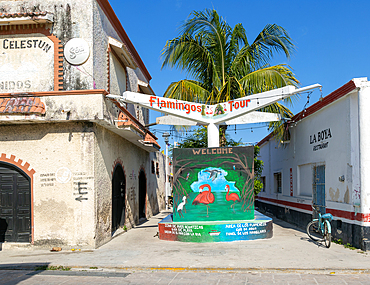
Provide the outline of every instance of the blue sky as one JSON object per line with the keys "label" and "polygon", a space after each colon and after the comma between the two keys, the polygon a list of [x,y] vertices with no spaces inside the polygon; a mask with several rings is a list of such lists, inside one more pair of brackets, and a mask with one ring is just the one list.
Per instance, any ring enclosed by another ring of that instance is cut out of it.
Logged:
{"label": "blue sky", "polygon": [[[180,26],[193,10],[215,9],[232,26],[242,23],[247,33],[248,39],[252,42],[265,25],[274,23],[286,29],[295,43],[296,49],[290,60],[278,55],[274,59],[273,64],[285,63],[291,66],[302,87],[317,83],[322,85],[323,96],[327,95],[352,79],[358,77],[368,77],[370,65],[369,49],[370,45],[370,1],[363,0],[359,1],[305,1],[269,0],[251,1],[215,0],[211,1],[201,0],[178,0],[174,1],[166,0],[144,0],[138,1],[108,0],[151,75],[152,79],[150,83],[156,95],[162,96],[167,87],[171,82],[186,78],[187,74],[175,69],[161,69],[161,53],[166,41],[178,36]],[[249,143],[255,143],[268,134],[267,128],[256,125],[237,125],[236,135],[234,126],[229,127],[228,133],[234,139]],[[301,111],[307,101],[306,93],[293,106],[289,106],[294,114]],[[151,128],[159,139],[159,142],[163,148],[162,131],[169,130],[169,126],[156,126]],[[312,93],[310,97],[309,105],[316,103],[321,93],[317,90]],[[151,123],[159,113],[151,112]],[[171,137],[170,143],[180,140],[175,137]]]}

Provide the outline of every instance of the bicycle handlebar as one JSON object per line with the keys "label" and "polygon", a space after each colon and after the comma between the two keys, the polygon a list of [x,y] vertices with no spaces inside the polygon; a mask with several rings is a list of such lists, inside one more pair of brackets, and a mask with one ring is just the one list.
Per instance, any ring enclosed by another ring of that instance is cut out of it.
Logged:
{"label": "bicycle handlebar", "polygon": [[317,210],[319,209],[317,208],[322,208],[320,207],[325,208],[326,208],[326,206],[318,205],[313,204],[312,206],[311,204],[312,209]]}

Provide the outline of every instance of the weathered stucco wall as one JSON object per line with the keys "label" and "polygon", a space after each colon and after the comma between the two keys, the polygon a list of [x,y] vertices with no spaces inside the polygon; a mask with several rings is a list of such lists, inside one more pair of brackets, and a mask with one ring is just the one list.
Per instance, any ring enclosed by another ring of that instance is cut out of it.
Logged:
{"label": "weathered stucco wall", "polygon": [[[138,148],[116,134],[97,125],[96,130],[96,138],[94,163],[95,169],[95,181],[97,208],[97,220],[96,229],[97,239],[96,241],[98,246],[110,240],[112,228],[112,176],[115,165],[119,163],[122,165],[126,179],[126,215],[125,226],[129,229],[139,222],[139,182],[138,178],[140,170],[143,169],[146,176],[147,195],[146,200],[146,217],[148,218],[159,212],[163,207],[163,201],[160,205],[159,198],[164,197],[163,189],[165,188],[160,186],[164,182],[163,167],[157,177],[152,177],[150,170],[150,153]],[[153,158],[158,160],[163,163],[163,157],[159,155]],[[162,180],[158,177],[162,177]]]}
{"label": "weathered stucco wall", "polygon": [[[48,12],[53,14],[54,21],[53,25],[49,25],[51,33],[59,39],[63,45],[69,40],[73,38],[82,38],[86,40],[91,48],[93,46],[92,27],[93,23],[92,18],[92,14],[93,0],[48,0],[38,1],[0,1],[1,5],[0,10],[1,13],[7,13],[11,14],[16,13]],[[80,69],[72,66],[64,60],[63,65],[63,90],[70,90],[93,89],[93,56]],[[51,78],[54,73],[50,73]]]}
{"label": "weathered stucco wall", "polygon": [[[26,43],[27,37],[44,42],[51,47],[45,50],[35,48],[30,52],[21,48],[8,50],[9,54],[4,54],[0,45],[0,83],[9,70],[3,67],[8,63],[14,66],[14,75],[20,77],[18,90],[0,90],[2,103],[7,104],[7,110],[1,109],[0,120],[0,154],[5,154],[8,159],[12,155],[30,164],[30,168],[36,171],[33,181],[34,198],[32,202],[34,229],[32,236],[35,244],[96,247],[111,239],[112,231],[112,172],[116,163],[122,163],[126,179],[126,225],[128,229],[139,222],[138,203],[139,170],[144,170],[146,177],[146,218],[151,216],[164,208],[164,156],[160,153],[149,153],[158,149],[158,145],[148,143],[147,137],[153,140],[153,136],[142,126],[149,122],[147,109],[132,105],[126,106],[134,118],[123,109],[119,108],[117,103],[105,98],[106,90],[121,94],[124,90],[139,91],[138,83],[145,86],[150,78],[134,64],[127,67],[110,52],[109,36],[122,43],[122,32],[117,32],[118,23],[110,20],[96,0],[56,0],[6,1],[0,0],[0,13],[12,14],[12,20],[25,21],[18,13],[26,13],[24,18],[30,18],[34,12],[46,12],[52,19],[52,23],[40,25],[33,24],[28,28],[24,25],[13,24],[11,28],[0,28],[0,41],[5,39]],[[90,57],[82,66],[72,66],[63,58],[62,48],[71,38],[84,38],[90,47]],[[28,101],[31,91],[35,92],[29,102],[37,102],[39,111],[30,111],[34,106],[26,112],[23,105]],[[151,174],[151,161],[159,164],[159,173]],[[124,114],[127,124],[119,126],[117,121],[119,114]],[[27,88],[29,77],[39,85],[32,85],[33,89]],[[28,67],[15,72],[22,63]],[[31,63],[23,61],[28,57],[32,57]],[[11,61],[3,59],[11,54]],[[56,88],[55,81],[62,86]],[[131,54],[131,58],[135,61],[135,55]],[[59,92],[60,87],[67,92]],[[148,85],[145,90],[151,92]],[[83,90],[78,92],[70,90]]]}
{"label": "weathered stucco wall", "polygon": [[[29,163],[31,168],[35,170],[33,187],[34,233],[34,239],[35,245],[67,245],[94,246],[95,225],[94,196],[94,136],[90,123],[68,123],[66,124],[42,124],[20,125],[0,125],[0,134],[1,152],[5,153],[7,157],[13,155],[17,158]],[[79,190],[79,182],[83,183],[84,191]],[[78,200],[79,196],[83,200]],[[81,192],[86,194],[79,194]]]}
{"label": "weathered stucco wall", "polygon": [[[134,69],[125,66],[125,71],[126,75],[122,77],[122,72],[116,73],[110,73],[113,77],[109,83],[109,59],[108,54],[110,37],[122,42],[121,38],[97,2],[93,0],[47,0],[43,1],[0,1],[1,5],[0,12],[5,13],[17,13],[48,12],[53,14],[53,24],[47,24],[48,30],[60,40],[63,47],[71,38],[84,38],[90,47],[90,57],[82,66],[73,66],[63,59],[63,90],[104,89],[109,91],[109,84],[113,84],[112,91],[122,92],[122,86],[131,91],[139,91],[138,84],[138,80],[149,83],[138,66]],[[43,56],[36,56],[32,65],[38,67],[39,74],[43,70],[46,77],[41,84],[43,88],[36,90],[17,90],[20,91],[51,91],[54,83],[53,72],[54,64],[51,57],[48,64],[45,60],[39,60]],[[133,105],[128,105],[127,108],[131,114],[137,118],[143,125],[149,122],[144,119],[146,110],[140,107],[135,108]],[[51,41],[42,35],[41,39],[45,41]],[[52,56],[53,50],[49,50],[48,57]],[[23,83],[23,89],[30,84]],[[24,72],[29,73],[28,69],[23,68]],[[117,89],[118,81],[121,88]],[[3,37],[0,32],[0,39]],[[48,74],[51,78],[46,78]],[[49,72],[45,71],[50,68]]]}
{"label": "weathered stucco wall", "polygon": [[[1,151],[9,158],[12,154],[17,158],[29,163],[35,171],[33,187],[34,245],[54,246],[58,245],[88,247],[98,247],[111,239],[112,231],[112,173],[116,163],[120,163],[123,167],[126,179],[126,215],[125,226],[129,229],[139,222],[138,209],[139,185],[138,176],[141,169],[145,172],[147,180],[146,217],[149,218],[164,208],[164,156],[160,153],[149,153],[132,144],[116,134],[98,125],[91,122],[19,125],[0,125],[0,135]],[[150,169],[152,160],[159,163],[159,174],[152,174]]]}
{"label": "weathered stucco wall", "polygon": [[[114,28],[99,5],[94,0],[93,19],[93,33],[94,45],[93,49],[94,63],[94,76],[97,88],[108,89],[108,68],[107,61],[108,63],[108,53],[107,55],[108,48],[109,36],[119,41],[122,41]],[[122,80],[128,78],[126,90],[131,91],[138,92],[138,80],[149,83],[139,68],[133,69],[129,67],[125,67],[127,73],[125,78],[119,78]],[[145,110],[140,107],[136,107],[132,104],[127,104],[127,108],[130,113],[143,124],[145,125],[144,116]],[[118,89],[114,88],[110,90],[112,94],[121,95],[113,93]],[[111,65],[110,68],[114,68]]]}
{"label": "weathered stucco wall", "polygon": [[158,163],[159,173],[152,174],[151,170],[151,166],[149,164],[148,177],[148,193],[149,201],[148,208],[149,206],[148,212],[151,216],[166,208],[165,199],[165,155],[160,152],[151,152],[149,162],[150,164],[154,161],[154,164]]}

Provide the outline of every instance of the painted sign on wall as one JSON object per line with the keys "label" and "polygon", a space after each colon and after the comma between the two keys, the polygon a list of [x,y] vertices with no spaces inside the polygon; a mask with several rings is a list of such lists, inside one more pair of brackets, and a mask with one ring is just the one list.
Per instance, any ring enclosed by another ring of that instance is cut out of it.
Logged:
{"label": "painted sign on wall", "polygon": [[174,149],[174,182],[173,186],[174,206],[173,222],[196,221],[220,221],[249,220],[254,219],[254,189],[253,155],[254,151],[253,147],[223,147],[219,148],[185,149]]}
{"label": "painted sign on wall", "polygon": [[50,91],[54,90],[54,43],[46,36],[38,33],[26,35],[0,35],[0,93],[21,92]]}
{"label": "painted sign on wall", "polygon": [[317,134],[310,135],[310,144],[315,144],[313,147],[313,151],[318,151],[316,150],[324,149],[328,147],[329,143],[328,139],[332,138],[331,130],[330,128],[319,131]]}
{"label": "painted sign on wall", "polygon": [[76,38],[69,40],[66,44],[64,48],[64,55],[66,59],[70,64],[75,65],[81,65],[86,62],[89,57],[90,53],[89,46],[87,42],[83,39],[79,38]]}

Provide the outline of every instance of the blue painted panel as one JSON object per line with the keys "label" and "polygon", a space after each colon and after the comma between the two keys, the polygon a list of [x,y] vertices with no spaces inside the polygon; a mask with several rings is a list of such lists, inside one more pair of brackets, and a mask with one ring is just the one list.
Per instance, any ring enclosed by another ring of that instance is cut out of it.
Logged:
{"label": "blue painted panel", "polygon": [[320,206],[320,211],[323,215],[326,212],[325,207],[326,203],[325,202],[325,165],[322,165],[314,167],[314,196],[314,204]]}

